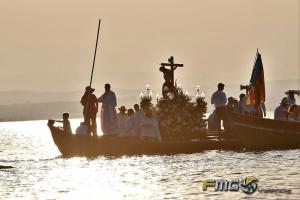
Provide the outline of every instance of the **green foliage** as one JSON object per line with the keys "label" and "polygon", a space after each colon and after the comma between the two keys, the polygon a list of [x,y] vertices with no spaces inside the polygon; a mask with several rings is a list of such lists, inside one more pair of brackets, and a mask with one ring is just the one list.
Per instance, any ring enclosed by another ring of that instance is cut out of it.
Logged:
{"label": "green foliage", "polygon": [[[207,111],[207,103],[204,97],[197,97],[195,102],[192,102],[192,98],[188,95],[184,94],[180,88],[175,87],[175,91],[173,93],[169,93],[169,95],[158,100],[156,107],[156,114],[159,125],[160,132],[163,140],[188,140],[201,137],[202,133],[206,132],[206,122],[205,115]],[[152,102],[152,98],[148,95],[146,95],[141,97],[140,107],[146,112],[154,109]]]}
{"label": "green foliage", "polygon": [[165,140],[185,140],[194,138],[201,135],[201,133],[205,132],[206,126],[205,114],[207,110],[207,104],[204,97],[197,97],[196,102],[192,102],[192,98],[188,95],[184,94],[182,90],[176,87],[175,92],[167,97],[160,99],[157,104],[157,116],[162,138]]}
{"label": "green foliage", "polygon": [[147,95],[148,96],[142,96],[141,99],[140,106],[143,110],[147,110],[151,108],[153,105],[151,102],[152,101],[152,97]]}
{"label": "green foliage", "polygon": [[196,104],[195,108],[197,112],[202,113],[202,118],[205,118],[205,114],[207,113],[207,102],[205,101],[205,97],[197,97],[196,102]]}

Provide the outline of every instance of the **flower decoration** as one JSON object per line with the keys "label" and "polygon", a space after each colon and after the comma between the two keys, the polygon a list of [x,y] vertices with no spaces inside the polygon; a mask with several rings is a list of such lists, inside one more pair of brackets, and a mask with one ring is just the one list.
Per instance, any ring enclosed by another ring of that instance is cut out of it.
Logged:
{"label": "flower decoration", "polygon": [[192,102],[192,98],[188,93],[184,93],[182,89],[175,86],[175,90],[172,94],[165,97],[160,98],[157,102],[156,109],[157,107],[157,117],[162,138],[165,140],[187,140],[195,138],[199,138],[206,129],[206,125],[205,114],[207,110],[207,104],[204,97],[198,96],[197,95],[196,102]]}

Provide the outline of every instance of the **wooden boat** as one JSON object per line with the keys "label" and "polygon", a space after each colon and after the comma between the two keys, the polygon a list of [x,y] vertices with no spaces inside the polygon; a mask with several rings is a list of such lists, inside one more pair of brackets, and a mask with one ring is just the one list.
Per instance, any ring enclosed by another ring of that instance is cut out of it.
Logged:
{"label": "wooden boat", "polygon": [[210,139],[208,138],[190,141],[177,141],[167,142],[145,141],[141,141],[136,139],[124,138],[99,136],[96,138],[88,136],[82,136],[73,134],[69,135],[64,134],[61,129],[48,122],[48,125],[50,129],[52,136],[54,142],[63,156],[96,156],[101,155],[110,156],[133,155],[144,155],[142,154],[151,155],[166,155],[184,153],[193,153],[200,152],[206,150],[212,150],[216,149],[225,150],[238,150],[242,149],[240,143],[235,139],[226,139],[222,138],[217,139],[212,135]]}
{"label": "wooden boat", "polygon": [[240,140],[243,146],[250,150],[258,150],[281,149],[300,149],[300,123],[283,121],[253,117],[236,114],[230,114],[231,122],[232,134],[236,135]]}

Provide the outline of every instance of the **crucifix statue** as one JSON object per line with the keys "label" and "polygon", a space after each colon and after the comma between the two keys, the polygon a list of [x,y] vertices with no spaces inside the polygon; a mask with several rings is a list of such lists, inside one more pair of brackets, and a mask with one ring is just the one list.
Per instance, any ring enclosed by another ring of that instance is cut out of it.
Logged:
{"label": "crucifix statue", "polygon": [[[161,63],[161,67],[158,69],[163,73],[165,82],[164,83],[162,89],[162,94],[164,98],[170,91],[174,91],[175,86],[174,79],[174,71],[175,71],[177,67],[183,67],[183,64],[178,64],[174,63],[174,57],[172,56],[168,59],[168,63]],[[170,67],[170,69],[165,68],[167,67]]]}

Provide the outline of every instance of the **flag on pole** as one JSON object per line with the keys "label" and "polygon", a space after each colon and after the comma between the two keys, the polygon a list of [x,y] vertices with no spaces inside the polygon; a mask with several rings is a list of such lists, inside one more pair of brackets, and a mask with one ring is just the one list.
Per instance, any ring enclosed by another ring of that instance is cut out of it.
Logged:
{"label": "flag on pole", "polygon": [[246,100],[246,104],[249,105],[254,105],[255,110],[257,110],[259,108],[260,104],[265,102],[265,89],[264,72],[262,60],[260,53],[257,51],[256,61],[255,62],[252,73],[250,81],[250,88],[249,93]]}

